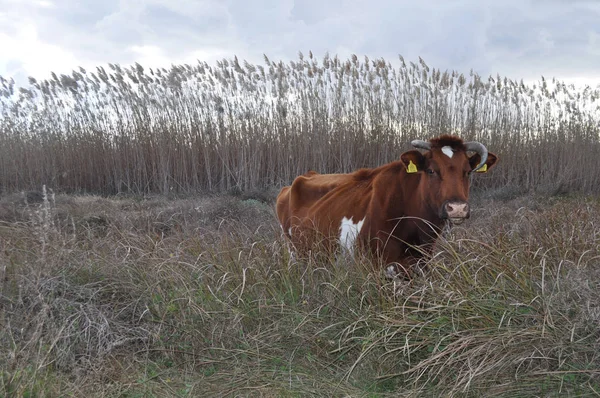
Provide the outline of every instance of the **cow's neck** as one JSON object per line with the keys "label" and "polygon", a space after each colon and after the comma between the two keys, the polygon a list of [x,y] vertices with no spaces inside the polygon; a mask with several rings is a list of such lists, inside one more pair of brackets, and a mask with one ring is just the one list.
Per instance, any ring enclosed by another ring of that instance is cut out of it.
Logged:
{"label": "cow's neck", "polygon": [[[412,217],[422,218],[439,230],[443,227],[446,221],[441,219],[437,210],[429,207],[425,196],[422,189],[420,189],[420,180],[411,180],[411,184],[391,184],[387,187],[390,199],[384,205],[383,211],[387,219],[409,219]],[[397,228],[393,235],[401,235],[402,231]],[[425,178],[421,174],[420,179]]]}

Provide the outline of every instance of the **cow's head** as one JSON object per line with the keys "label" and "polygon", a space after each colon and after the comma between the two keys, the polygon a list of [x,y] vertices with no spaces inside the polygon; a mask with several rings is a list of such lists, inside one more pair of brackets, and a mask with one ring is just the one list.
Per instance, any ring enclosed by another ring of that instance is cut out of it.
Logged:
{"label": "cow's head", "polygon": [[[470,177],[472,173],[483,173],[489,171],[496,163],[498,159],[496,155],[488,152],[483,144],[476,142],[464,142],[459,137],[445,135],[428,141],[416,140],[412,141],[412,145],[416,148],[427,150],[423,153],[416,150],[407,151],[400,156],[406,168],[408,178],[418,178],[418,190],[428,212],[434,212],[440,219],[447,219],[456,224],[460,224],[471,215],[468,202],[469,197]],[[467,152],[475,152],[470,157]]]}

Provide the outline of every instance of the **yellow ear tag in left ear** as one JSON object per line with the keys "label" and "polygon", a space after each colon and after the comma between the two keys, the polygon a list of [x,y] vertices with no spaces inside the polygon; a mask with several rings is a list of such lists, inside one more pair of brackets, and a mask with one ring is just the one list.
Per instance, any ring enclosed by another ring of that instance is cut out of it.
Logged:
{"label": "yellow ear tag in left ear", "polygon": [[418,171],[416,166],[412,161],[409,161],[409,164],[407,168],[407,173],[416,173]]}
{"label": "yellow ear tag in left ear", "polygon": [[487,172],[487,164],[484,164],[481,168],[476,171],[480,173]]}

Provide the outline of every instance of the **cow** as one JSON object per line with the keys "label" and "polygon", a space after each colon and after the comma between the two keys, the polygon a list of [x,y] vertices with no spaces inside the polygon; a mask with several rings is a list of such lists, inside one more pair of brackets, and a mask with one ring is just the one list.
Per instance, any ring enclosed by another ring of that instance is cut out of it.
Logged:
{"label": "cow", "polygon": [[[399,160],[374,168],[367,168],[344,174],[320,174],[314,171],[296,177],[291,185],[282,188],[276,199],[276,213],[284,234],[291,244],[293,251],[306,254],[317,246],[332,250],[341,247],[342,251],[353,253],[358,249],[371,254],[376,263],[385,265],[386,276],[390,278],[398,277],[411,278],[419,259],[432,250],[435,241],[446,224],[460,224],[470,216],[469,197],[470,180],[473,172],[486,173],[498,162],[498,157],[479,142],[465,142],[457,136],[443,135],[428,141],[416,140],[411,142],[412,146],[425,152],[414,149],[402,153]],[[467,152],[475,152],[470,157]]]}

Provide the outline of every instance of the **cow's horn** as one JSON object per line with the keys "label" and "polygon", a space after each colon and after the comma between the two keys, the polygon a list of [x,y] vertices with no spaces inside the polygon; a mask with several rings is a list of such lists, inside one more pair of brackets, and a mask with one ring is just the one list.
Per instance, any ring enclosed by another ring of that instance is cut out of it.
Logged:
{"label": "cow's horn", "polygon": [[431,150],[431,144],[428,142],[421,140],[414,140],[410,143],[416,148],[418,148],[427,150]]}
{"label": "cow's horn", "polygon": [[478,142],[474,142],[469,142],[465,143],[465,145],[466,151],[470,151],[478,153],[481,157],[481,158],[480,162],[478,166],[471,171],[474,172],[480,169],[486,163],[488,156],[488,151],[486,147],[482,144]]}

